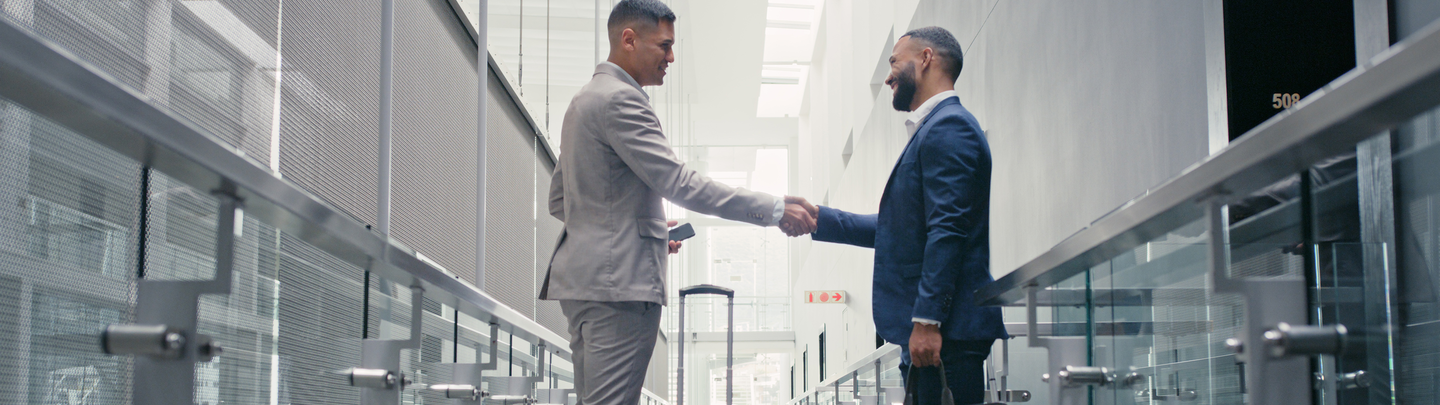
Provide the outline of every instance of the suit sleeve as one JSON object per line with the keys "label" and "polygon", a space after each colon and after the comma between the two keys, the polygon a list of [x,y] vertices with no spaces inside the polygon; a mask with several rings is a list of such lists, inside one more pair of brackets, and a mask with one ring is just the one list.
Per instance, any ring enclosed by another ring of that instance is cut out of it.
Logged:
{"label": "suit sleeve", "polygon": [[615,153],[645,184],[668,200],[688,210],[732,220],[763,226],[774,224],[774,208],[778,199],[770,195],[732,187],[712,180],[689,167],[675,155],[661,130],[658,119],[638,91],[632,92],[616,92],[609,104],[606,137]]}
{"label": "suit sleeve", "polygon": [[846,244],[868,248],[874,248],[875,241],[877,214],[859,215],[820,205],[817,221],[817,229],[811,236],[812,240],[816,241]]}
{"label": "suit sleeve", "polygon": [[563,222],[566,218],[564,208],[564,185],[562,173],[562,164],[557,160],[550,184],[548,208],[551,215]]}
{"label": "suit sleeve", "polygon": [[983,222],[988,200],[981,189],[989,179],[981,179],[983,165],[987,163],[982,135],[975,128],[956,116],[946,116],[932,127],[920,146],[919,166],[921,171],[927,238],[924,253],[919,291],[912,317],[918,319],[942,321],[947,318],[964,258],[965,247],[974,235],[977,226]]}

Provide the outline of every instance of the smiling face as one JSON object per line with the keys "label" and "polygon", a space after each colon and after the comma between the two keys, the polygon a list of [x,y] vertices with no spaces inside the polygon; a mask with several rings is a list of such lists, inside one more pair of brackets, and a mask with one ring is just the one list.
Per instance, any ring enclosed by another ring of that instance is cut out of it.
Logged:
{"label": "smiling face", "polygon": [[893,91],[892,106],[898,111],[911,111],[918,85],[919,73],[919,66],[924,60],[924,48],[914,49],[918,47],[910,37],[903,37],[894,45],[889,62],[891,68],[885,82]]}
{"label": "smiling face", "polygon": [[635,70],[631,73],[636,81],[643,86],[657,86],[662,84],[669,64],[675,61],[673,49],[675,39],[673,22],[661,21],[654,26],[643,29],[638,34],[628,28],[622,36],[623,45],[630,57],[630,66]]}

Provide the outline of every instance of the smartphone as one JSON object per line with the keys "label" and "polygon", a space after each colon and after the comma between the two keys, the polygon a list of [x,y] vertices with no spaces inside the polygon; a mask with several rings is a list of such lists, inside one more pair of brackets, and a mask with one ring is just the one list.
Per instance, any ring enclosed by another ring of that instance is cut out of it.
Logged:
{"label": "smartphone", "polygon": [[669,235],[668,239],[671,241],[682,241],[695,236],[696,234],[691,224],[687,223],[678,226],[669,230]]}

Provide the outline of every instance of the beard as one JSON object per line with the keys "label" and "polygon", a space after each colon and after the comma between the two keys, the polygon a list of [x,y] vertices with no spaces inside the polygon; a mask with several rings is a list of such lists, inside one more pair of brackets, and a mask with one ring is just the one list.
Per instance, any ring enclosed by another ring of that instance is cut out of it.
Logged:
{"label": "beard", "polygon": [[896,85],[892,99],[892,105],[895,110],[906,112],[911,111],[911,106],[917,90],[917,84],[915,76],[913,72],[914,64],[911,63],[894,78]]}

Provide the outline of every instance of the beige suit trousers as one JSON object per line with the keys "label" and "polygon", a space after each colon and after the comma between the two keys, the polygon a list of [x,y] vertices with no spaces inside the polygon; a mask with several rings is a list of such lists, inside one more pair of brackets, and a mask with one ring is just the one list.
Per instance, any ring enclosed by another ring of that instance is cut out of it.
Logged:
{"label": "beige suit trousers", "polygon": [[580,405],[633,405],[639,403],[643,384],[656,343],[663,306],[656,303],[636,301],[611,302],[568,300],[560,300],[561,308],[569,323],[568,328],[572,337],[570,343],[575,374],[574,384]]}

